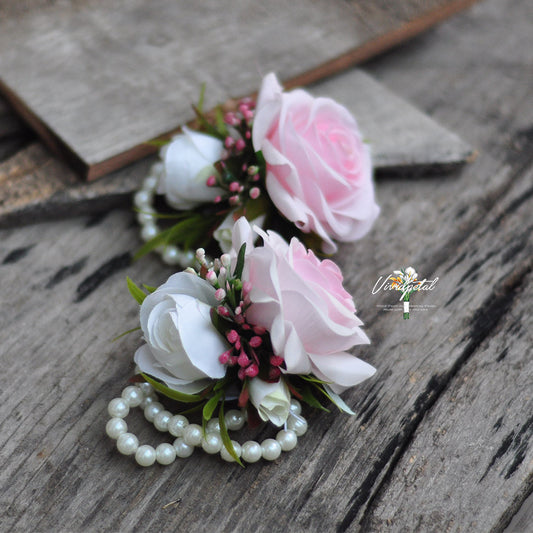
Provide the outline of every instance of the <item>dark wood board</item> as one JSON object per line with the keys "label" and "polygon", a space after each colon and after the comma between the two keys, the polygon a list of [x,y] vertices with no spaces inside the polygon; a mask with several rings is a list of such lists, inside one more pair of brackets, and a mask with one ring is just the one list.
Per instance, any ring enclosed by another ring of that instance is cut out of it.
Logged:
{"label": "dark wood board", "polygon": [[68,160],[77,172],[90,179],[104,175],[148,154],[154,148],[142,143],[171,131],[192,118],[191,102],[196,100],[202,83],[207,83],[207,105],[257,91],[262,75],[274,69],[290,85],[310,83],[375,55],[415,35],[472,4],[474,0],[413,0],[389,1],[362,0],[346,2],[339,0],[213,0],[207,2],[191,2],[187,0],[90,0],[71,2],[35,0],[0,0],[0,90],[53,150]]}
{"label": "dark wood board", "polygon": [[[305,411],[311,425],[296,449],[272,464],[255,464],[242,469],[201,453],[167,467],[138,468],[130,459],[119,455],[104,433],[107,402],[120,393],[133,371],[132,354],[141,341],[135,333],[111,344],[110,339],[138,322],[138,307],[126,291],[126,274],[141,283],[160,284],[173,272],[152,256],[131,265],[128,257],[140,246],[133,214],[127,208],[101,215],[0,230],[0,361],[3,369],[0,377],[0,503],[2,532],[104,533],[149,531],[302,533],[384,532],[529,533],[532,518],[533,460],[531,303],[533,242],[533,110],[531,106],[533,58],[533,4],[528,0],[487,0],[416,42],[366,65],[374,76],[471,142],[481,151],[477,161],[450,175],[379,179],[377,193],[382,212],[371,233],[361,242],[343,245],[337,256],[372,344],[358,354],[378,368],[375,377],[343,395],[358,416]],[[384,312],[378,305],[390,301],[370,293],[378,276],[405,265],[415,266],[421,275],[441,278],[432,294],[414,296],[411,304],[435,305],[425,311],[413,311],[409,321],[402,320],[400,312]],[[160,443],[163,435],[142,431],[143,442]],[[127,420],[140,435],[141,420],[132,414]]]}
{"label": "dark wood board", "polygon": [[[454,168],[473,156],[473,150],[456,135],[440,125],[360,70],[353,70],[316,85],[311,89],[315,94],[331,96],[344,103],[355,115],[365,136],[371,142],[375,166],[379,172],[418,174],[430,170],[440,170]],[[52,155],[41,144],[35,143],[0,165],[0,227],[33,222],[40,220],[100,211],[131,202],[131,195],[139,186],[154,161],[154,157],[141,160],[94,182],[81,182],[72,170]]]}

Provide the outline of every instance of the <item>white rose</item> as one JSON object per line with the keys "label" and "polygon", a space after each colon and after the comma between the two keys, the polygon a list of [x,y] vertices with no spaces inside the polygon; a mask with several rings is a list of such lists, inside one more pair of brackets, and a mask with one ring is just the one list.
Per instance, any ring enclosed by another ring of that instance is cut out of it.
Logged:
{"label": "white rose", "polygon": [[[233,231],[235,223],[234,213],[230,213],[213,233],[214,238],[216,239],[223,253],[227,253],[231,251],[233,244]],[[265,215],[261,215],[249,223],[262,229],[265,219]]]}
{"label": "white rose", "polygon": [[140,322],[146,343],[136,351],[134,359],[141,371],[161,380],[170,388],[187,393],[199,392],[209,383],[209,379],[218,379],[224,377],[226,369],[217,357],[229,348],[227,341],[214,327],[210,318],[210,308],[219,304],[214,296],[215,290],[210,283],[190,273],[181,272],[171,276],[166,283],[145,298],[140,310]]}
{"label": "white rose", "polygon": [[270,420],[275,426],[282,426],[287,419],[290,408],[290,392],[283,378],[274,383],[268,383],[256,377],[249,382],[249,390],[250,400],[257,410],[262,420],[265,421]]}
{"label": "white rose", "polygon": [[221,159],[224,148],[222,141],[212,136],[183,127],[183,133],[174,137],[172,141],[162,149],[161,156],[164,160],[164,172],[160,181],[158,189],[158,194],[164,194],[169,205],[180,210],[192,209],[198,204],[212,201],[224,191],[216,187],[208,187],[206,182],[209,175],[219,175],[213,164]]}

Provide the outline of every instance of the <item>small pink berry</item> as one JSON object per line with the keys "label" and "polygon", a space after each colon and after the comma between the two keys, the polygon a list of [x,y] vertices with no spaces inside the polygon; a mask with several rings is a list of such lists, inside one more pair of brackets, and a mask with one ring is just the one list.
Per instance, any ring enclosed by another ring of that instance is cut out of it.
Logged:
{"label": "small pink berry", "polygon": [[245,162],[242,166],[242,171],[245,172],[246,172],[248,167],[246,163]]}
{"label": "small pink berry", "polygon": [[238,151],[243,151],[246,146],[246,142],[242,139],[238,139],[235,144],[235,146]]}
{"label": "small pink berry", "polygon": [[240,184],[236,181],[232,181],[229,186],[229,190],[232,192],[238,192],[240,187]]}
{"label": "small pink berry", "polygon": [[245,374],[245,370],[244,368],[240,368],[238,371],[238,377],[241,381],[245,381],[244,380],[246,376]]}
{"label": "small pink berry", "polygon": [[236,115],[232,112],[229,112],[225,114],[224,120],[226,124],[234,126],[238,125],[240,121],[239,120]]}
{"label": "small pink berry", "polygon": [[249,121],[254,118],[254,112],[250,110],[247,110],[243,112],[243,115],[246,120]]}
{"label": "small pink berry", "polygon": [[250,362],[250,360],[244,351],[241,351],[241,352],[238,358],[238,362],[239,366],[244,367],[244,368],[248,366]]}
{"label": "small pink berry", "polygon": [[258,335],[263,335],[266,331],[267,330],[263,327],[259,326],[254,326],[253,328],[254,332]]}
{"label": "small pink berry", "polygon": [[261,337],[257,336],[253,336],[250,340],[249,343],[253,348],[257,348],[257,347],[261,346],[262,342],[263,342]]}
{"label": "small pink berry", "polygon": [[252,189],[251,187],[249,194],[252,199],[257,199],[260,195],[260,189],[257,187],[253,187]]}
{"label": "small pink berry", "polygon": [[226,351],[219,356],[219,362],[222,364],[227,364],[230,360],[232,350],[227,350],[229,351]]}
{"label": "small pink berry", "polygon": [[228,363],[232,366],[234,366],[238,364],[238,356],[231,356],[230,359],[230,363]]}
{"label": "small pink berry", "polygon": [[227,136],[224,142],[224,146],[229,149],[230,148],[235,144],[235,143],[234,139],[230,136]]}
{"label": "small pink berry", "polygon": [[259,372],[259,370],[258,366],[254,363],[252,363],[246,368],[245,372],[244,372],[246,376],[252,378],[257,376]]}
{"label": "small pink berry", "polygon": [[256,182],[260,180],[260,176],[259,174],[256,174],[252,177],[252,181]]}
{"label": "small pink berry", "polygon": [[214,203],[216,204],[221,202],[222,200],[221,196],[216,196],[214,199]]}
{"label": "small pink berry", "polygon": [[234,345],[236,350],[240,350],[241,348],[241,344],[240,339],[236,341]]}
{"label": "small pink berry", "polygon": [[226,332],[227,341],[228,340],[231,344],[235,344],[238,341],[240,337],[237,331],[233,329]]}
{"label": "small pink berry", "polygon": [[251,131],[249,130],[248,129],[245,133],[245,135],[246,139],[250,139],[251,137]]}
{"label": "small pink berry", "polygon": [[242,329],[246,330],[250,330],[251,328],[252,327],[248,324],[244,323],[243,325],[242,323]]}
{"label": "small pink berry", "polygon": [[216,177],[212,175],[210,176],[209,176],[206,182],[207,186],[210,187],[214,187],[216,184]]}
{"label": "small pink berry", "polygon": [[238,195],[234,195],[229,198],[229,201],[230,205],[235,206],[239,204],[240,200]]}
{"label": "small pink berry", "polygon": [[218,314],[225,317],[229,316],[229,312],[227,308],[223,306],[218,306],[217,309]]}
{"label": "small pink berry", "polygon": [[283,358],[279,356],[274,355],[270,357],[270,364],[275,367],[277,367],[281,366],[282,363],[283,365],[284,360]]}

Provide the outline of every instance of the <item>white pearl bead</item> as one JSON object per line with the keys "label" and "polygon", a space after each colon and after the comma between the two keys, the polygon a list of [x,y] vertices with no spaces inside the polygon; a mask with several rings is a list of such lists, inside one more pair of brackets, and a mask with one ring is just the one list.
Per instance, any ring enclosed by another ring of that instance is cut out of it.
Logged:
{"label": "white pearl bead", "polygon": [[158,183],[158,179],[157,177],[153,175],[149,175],[144,179],[143,183],[142,188],[148,192],[153,191],[156,189]]}
{"label": "white pearl bead", "polygon": [[225,415],[225,421],[227,429],[232,431],[239,430],[244,426],[245,421],[245,417],[241,411],[232,409],[228,411]]}
{"label": "white pearl bead", "polygon": [[293,430],[296,434],[299,437],[305,434],[308,428],[307,422],[304,418],[300,417],[290,416],[287,421],[287,425],[288,429]]}
{"label": "white pearl bead", "polygon": [[138,407],[143,399],[143,395],[140,389],[136,386],[128,386],[123,390],[121,395],[124,400],[128,403],[129,407]]}
{"label": "white pearl bead", "polygon": [[181,436],[174,441],[173,445],[176,451],[177,456],[181,458],[185,458],[191,456],[194,451],[194,446],[189,446],[191,445],[186,444]]}
{"label": "white pearl bead", "polygon": [[206,427],[206,432],[209,432],[220,433],[220,423],[218,418],[212,418],[207,422]]}
{"label": "white pearl bead", "polygon": [[158,396],[154,394],[150,394],[150,395],[143,397],[143,399],[139,405],[140,408],[144,411],[147,405],[158,401]]}
{"label": "white pearl bead", "polygon": [[152,174],[158,178],[163,174],[164,170],[164,163],[160,162],[157,162],[152,165],[150,172]]}
{"label": "white pearl bead", "polygon": [[183,433],[183,438],[186,444],[190,446],[200,446],[202,441],[203,435],[202,429],[199,425],[195,424],[190,424],[184,428]]}
{"label": "white pearl bead", "polygon": [[176,437],[182,437],[184,428],[189,424],[188,420],[185,416],[181,415],[175,415],[168,421],[168,430],[170,434]]}
{"label": "white pearl bead", "polygon": [[127,423],[121,418],[111,418],[106,425],[106,432],[109,437],[113,439],[117,439],[121,434],[127,432]]}
{"label": "white pearl bead", "polygon": [[282,449],[279,443],[275,439],[269,438],[261,443],[262,452],[262,456],[265,460],[272,461],[278,458],[281,454]]}
{"label": "white pearl bead", "polygon": [[159,232],[157,226],[153,223],[150,222],[143,225],[141,231],[141,239],[145,241],[148,241],[155,237]]}
{"label": "white pearl bead", "polygon": [[136,385],[139,388],[145,397],[150,395],[155,394],[155,393],[154,389],[150,383],[146,382],[141,382]]}
{"label": "white pearl bead", "polygon": [[152,199],[152,195],[149,191],[141,190],[134,194],[134,204],[137,208],[142,209],[148,206],[150,206]]}
{"label": "white pearl bead", "polygon": [[137,452],[139,443],[138,439],[134,434],[130,433],[123,433],[118,437],[116,446],[118,450],[121,454],[127,455],[131,455]]}
{"label": "white pearl bead", "polygon": [[157,462],[163,465],[168,465],[172,463],[176,458],[176,449],[171,444],[165,443],[160,443],[155,450]]}
{"label": "white pearl bead", "polygon": [[215,454],[220,451],[223,444],[220,434],[211,432],[212,433],[207,433],[202,441],[202,447],[205,452],[209,454]]}
{"label": "white pearl bead", "polygon": [[258,442],[254,441],[246,441],[242,446],[242,456],[243,460],[249,463],[254,463],[260,460],[262,456],[262,450],[261,446]]}
{"label": "white pearl bead", "polygon": [[145,407],[144,411],[144,415],[146,419],[150,422],[154,422],[153,421],[156,415],[160,412],[164,410],[164,408],[162,404],[158,402],[151,402]]}
{"label": "white pearl bead", "polygon": [[299,401],[293,398],[290,403],[290,412],[296,415],[300,415],[302,410],[302,407]]}
{"label": "white pearl bead", "polygon": [[164,410],[156,414],[153,422],[156,429],[163,432],[168,430],[168,424],[172,416],[173,416],[171,412]]}
{"label": "white pearl bead", "polygon": [[163,261],[168,264],[171,265],[179,264],[181,260],[180,253],[177,247],[172,245],[167,245],[164,250],[162,256]]}
{"label": "white pearl bead", "polygon": [[195,254],[190,250],[186,251],[181,252],[181,265],[184,267],[192,266],[194,264],[195,260]]}
{"label": "white pearl bead", "polygon": [[108,412],[111,417],[124,418],[129,414],[129,406],[127,402],[122,398],[115,398],[109,402],[108,407]]}
{"label": "white pearl bead", "polygon": [[[234,462],[235,460],[229,453],[225,446],[222,446],[221,449],[220,454],[222,459],[228,462]],[[241,457],[241,447],[239,443],[235,441],[231,440],[232,444],[237,457]]]}
{"label": "white pearl bead", "polygon": [[292,430],[282,430],[277,433],[276,438],[277,442],[280,444],[282,451],[290,451],[296,447],[297,443],[297,437],[296,433]]}
{"label": "white pearl bead", "polygon": [[145,208],[142,212],[138,212],[136,216],[137,220],[139,224],[144,225],[152,222],[156,219],[152,213],[152,209],[150,208],[151,209]]}
{"label": "white pearl bead", "polygon": [[135,453],[135,458],[137,463],[141,466],[147,467],[153,465],[156,459],[156,451],[152,446],[148,445],[143,445],[138,447],[137,451]]}

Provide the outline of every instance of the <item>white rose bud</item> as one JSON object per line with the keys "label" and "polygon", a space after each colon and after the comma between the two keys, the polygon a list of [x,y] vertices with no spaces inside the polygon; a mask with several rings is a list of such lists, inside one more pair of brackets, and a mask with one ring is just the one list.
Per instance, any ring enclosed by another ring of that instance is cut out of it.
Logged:
{"label": "white rose bud", "polygon": [[209,176],[219,174],[213,165],[221,159],[224,147],[222,141],[212,136],[183,127],[183,133],[175,136],[171,142],[161,150],[161,156],[164,160],[164,171],[158,187],[158,194],[164,194],[169,205],[180,210],[192,209],[199,204],[212,201],[224,191],[217,187],[208,187],[206,183]]}
{"label": "white rose bud", "polygon": [[[230,213],[213,233],[214,238],[216,239],[223,253],[227,253],[232,249],[233,229],[235,223],[234,214]],[[249,223],[255,225],[262,229],[265,219],[265,215],[261,215]]]}
{"label": "white rose bud", "polygon": [[275,426],[282,426],[287,419],[290,408],[290,392],[283,378],[274,383],[268,383],[258,378],[250,379],[249,386],[249,390],[250,400],[258,411],[259,415],[263,421],[270,420]]}

